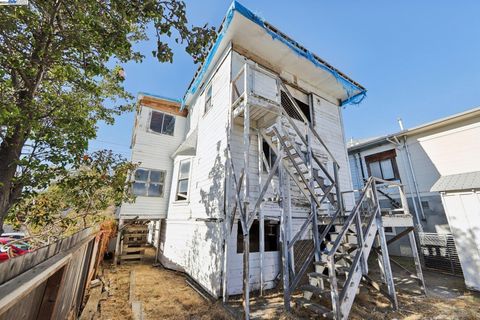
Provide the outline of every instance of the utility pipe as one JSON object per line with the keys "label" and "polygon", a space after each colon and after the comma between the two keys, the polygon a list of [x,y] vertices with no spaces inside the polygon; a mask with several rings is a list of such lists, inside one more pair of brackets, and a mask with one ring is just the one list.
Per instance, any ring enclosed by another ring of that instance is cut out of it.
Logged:
{"label": "utility pipe", "polygon": [[412,176],[416,194],[419,202],[420,210],[422,218],[422,220],[426,220],[426,217],[423,209],[421,196],[420,195],[418,185],[414,171],[412,163],[411,157],[407,143],[407,139],[405,135],[403,144],[406,152],[409,165],[411,174]]}
{"label": "utility pipe", "polygon": [[[402,164],[404,168],[406,173],[407,185],[408,185],[412,200],[415,216],[417,223],[417,225],[418,231],[422,231],[423,229],[420,222],[420,217],[419,215],[415,197],[413,194],[413,189],[411,183],[410,176],[407,171],[405,167],[405,164],[402,160]],[[401,150],[402,145],[401,144],[396,138],[395,140],[397,141],[394,141],[389,138],[385,139],[392,144],[399,150]]]}

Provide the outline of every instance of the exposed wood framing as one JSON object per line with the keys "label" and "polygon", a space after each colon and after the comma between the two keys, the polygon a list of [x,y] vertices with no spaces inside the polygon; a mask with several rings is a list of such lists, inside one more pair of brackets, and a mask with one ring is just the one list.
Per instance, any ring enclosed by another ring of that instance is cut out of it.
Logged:
{"label": "exposed wood framing", "polygon": [[188,110],[185,108],[184,110],[180,111],[181,104],[177,102],[174,102],[162,99],[143,95],[139,100],[138,105],[144,106],[160,111],[165,111],[165,112],[179,116],[186,117],[188,114]]}

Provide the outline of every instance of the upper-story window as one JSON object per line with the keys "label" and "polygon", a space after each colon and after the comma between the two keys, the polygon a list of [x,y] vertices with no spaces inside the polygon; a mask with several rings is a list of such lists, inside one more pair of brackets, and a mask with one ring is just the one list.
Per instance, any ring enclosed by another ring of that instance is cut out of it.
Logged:
{"label": "upper-story window", "polygon": [[210,84],[207,88],[205,92],[205,114],[212,106],[212,84]]}
{"label": "upper-story window", "polygon": [[189,181],[190,172],[191,160],[187,159],[188,160],[184,160],[180,161],[177,187],[177,191],[175,199],[177,201],[184,201],[188,199],[188,195]]}
{"label": "upper-story window", "polygon": [[[281,93],[281,104],[282,106],[290,117],[297,120],[303,121],[304,116],[310,123],[311,121],[310,109],[309,105],[293,97],[294,103],[286,92],[282,90]],[[294,102],[296,103],[300,110],[295,107]]]}
{"label": "upper-story window", "polygon": [[139,168],[135,171],[133,187],[133,193],[138,196],[157,197],[163,197],[164,193],[164,188],[166,172],[159,170],[154,170]]}
{"label": "upper-story window", "polygon": [[175,117],[171,115],[164,113],[156,111],[152,111],[151,114],[150,123],[149,127],[151,131],[162,134],[171,135],[173,136],[174,132],[175,122]]}
{"label": "upper-story window", "polygon": [[368,169],[369,175],[385,180],[389,181],[396,180],[400,180],[400,177],[396,161],[396,153],[394,149],[378,153],[365,157],[366,164]]}

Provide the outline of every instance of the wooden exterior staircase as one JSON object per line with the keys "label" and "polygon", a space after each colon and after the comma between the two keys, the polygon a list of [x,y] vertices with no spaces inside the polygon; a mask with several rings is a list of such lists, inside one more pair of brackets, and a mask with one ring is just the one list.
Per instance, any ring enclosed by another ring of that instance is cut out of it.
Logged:
{"label": "wooden exterior staircase", "polygon": [[[317,317],[347,319],[362,280],[372,283],[368,275],[368,257],[373,250],[381,254],[382,271],[388,290],[380,289],[389,299],[396,309],[397,303],[379,199],[379,194],[389,199],[395,209],[389,211],[411,218],[402,185],[370,177],[361,192],[353,209],[345,211],[339,180],[339,164],[280,78],[275,78],[279,92],[276,100],[263,99],[252,88],[251,72],[264,72],[247,63],[232,80],[231,121],[228,130],[232,131],[232,124],[239,117],[243,117],[243,132],[244,162],[237,179],[230,142],[228,148],[227,177],[232,180],[233,202],[225,220],[226,230],[231,230],[238,216],[243,236],[243,309],[245,318],[250,319],[249,232],[254,220],[258,219],[261,227],[263,219],[262,202],[274,200],[279,204],[280,216],[281,281],[283,287],[284,307],[289,311],[293,305],[311,310]],[[268,164],[265,159],[259,161],[258,171],[262,172],[262,166],[267,167],[268,178],[259,177],[260,192],[253,197],[250,191],[250,150],[251,120],[256,122],[260,151],[264,140],[276,158],[273,164]],[[303,195],[310,210],[299,228],[292,229],[292,193],[298,191]],[[380,185],[400,188],[401,204],[379,189]],[[279,184],[273,199],[266,198],[266,193],[275,175]],[[414,258],[416,250],[414,235],[409,233]],[[292,293],[303,292],[302,298],[292,299]],[[416,257],[417,272],[423,282],[420,265]],[[263,271],[260,275],[260,295],[263,291]],[[309,105],[312,113],[314,96],[310,95]],[[260,268],[262,271],[262,250],[260,250]],[[229,298],[224,288],[224,303]],[[409,229],[413,230],[413,224],[408,224]],[[228,254],[228,245],[224,252]],[[309,283],[303,283],[306,277]]]}

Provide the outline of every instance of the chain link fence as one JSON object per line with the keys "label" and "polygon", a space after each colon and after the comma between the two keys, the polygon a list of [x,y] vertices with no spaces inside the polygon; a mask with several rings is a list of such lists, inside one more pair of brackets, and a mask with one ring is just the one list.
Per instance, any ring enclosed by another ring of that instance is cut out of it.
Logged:
{"label": "chain link fence", "polygon": [[450,234],[425,233],[421,232],[419,234],[421,252],[423,256],[426,268],[438,270],[452,275],[463,276],[460,262],[458,256],[453,235]]}

